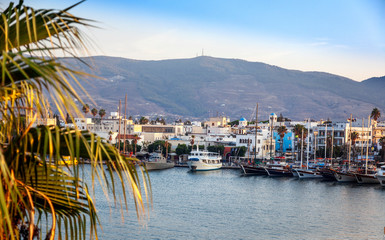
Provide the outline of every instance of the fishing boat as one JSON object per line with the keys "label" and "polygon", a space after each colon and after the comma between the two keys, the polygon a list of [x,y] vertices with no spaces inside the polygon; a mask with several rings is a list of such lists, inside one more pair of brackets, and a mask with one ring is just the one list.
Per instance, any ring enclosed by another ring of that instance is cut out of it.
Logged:
{"label": "fishing boat", "polygon": [[222,167],[221,158],[220,154],[215,152],[202,151],[198,149],[197,150],[193,150],[188,157],[188,165],[190,170],[193,171],[207,171],[220,169]]}
{"label": "fishing boat", "polygon": [[384,186],[385,188],[385,165],[382,165],[377,171],[376,177],[383,188]]}
{"label": "fishing boat", "polygon": [[160,170],[172,168],[175,166],[174,162],[168,162],[166,158],[160,153],[162,152],[154,152],[149,158],[146,162],[145,160],[145,166],[148,171],[155,170]]}

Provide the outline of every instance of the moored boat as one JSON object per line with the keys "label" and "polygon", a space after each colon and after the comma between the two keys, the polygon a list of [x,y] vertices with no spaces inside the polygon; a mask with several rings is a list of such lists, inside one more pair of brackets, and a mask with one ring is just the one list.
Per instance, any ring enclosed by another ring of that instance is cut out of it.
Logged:
{"label": "moored boat", "polygon": [[148,171],[155,170],[161,170],[166,169],[173,168],[175,164],[172,162],[168,162],[166,158],[159,152],[154,152],[146,162],[145,160],[145,166]]}
{"label": "moored boat", "polygon": [[205,151],[197,150],[193,150],[188,157],[188,165],[190,170],[193,171],[203,171],[216,170],[222,168],[221,157],[219,153]]}
{"label": "moored boat", "polygon": [[338,182],[356,182],[356,178],[354,173],[350,172],[334,171],[333,173],[335,177]]}
{"label": "moored boat", "polygon": [[383,188],[384,186],[385,188],[385,165],[382,165],[377,171],[376,177]]}
{"label": "moored boat", "polygon": [[266,167],[265,169],[268,175],[268,176],[273,177],[292,177],[293,175],[293,174],[288,167],[280,165],[274,165],[272,166]]}
{"label": "moored boat", "polygon": [[359,184],[378,184],[379,182],[379,181],[376,176],[376,174],[372,173],[368,174],[362,173],[355,173],[355,175],[356,179]]}
{"label": "moored boat", "polygon": [[245,175],[266,175],[268,174],[266,170],[265,171],[265,167],[261,166],[251,166],[241,165],[241,173],[243,173]]}
{"label": "moored boat", "polygon": [[323,178],[322,180],[327,181],[336,181],[336,179],[334,173],[335,170],[331,168],[321,168],[319,171],[321,174]]}
{"label": "moored boat", "polygon": [[295,170],[297,173],[299,178],[302,179],[308,179],[323,178],[322,174],[316,169],[295,169]]}

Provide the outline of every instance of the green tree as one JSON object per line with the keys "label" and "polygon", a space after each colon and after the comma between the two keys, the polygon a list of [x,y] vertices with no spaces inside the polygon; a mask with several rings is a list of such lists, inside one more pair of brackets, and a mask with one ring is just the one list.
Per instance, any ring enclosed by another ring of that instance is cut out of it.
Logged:
{"label": "green tree", "polygon": [[177,155],[189,154],[188,148],[186,144],[178,144],[178,145],[175,151]]}
{"label": "green tree", "polygon": [[[46,115],[52,107],[57,109],[63,120],[67,111],[71,117],[82,113],[76,106],[74,99],[84,105],[75,89],[82,89],[77,78],[87,75],[66,66],[54,56],[59,51],[75,56],[77,52],[85,49],[83,36],[79,28],[91,24],[88,20],[75,16],[69,12],[75,5],[63,10],[35,9],[24,5],[22,0],[19,4],[10,3],[8,7],[1,11],[0,26],[0,66],[1,70],[0,101],[0,215],[0,239],[30,239],[37,238],[44,239],[85,238],[87,230],[91,237],[97,238],[97,212],[90,194],[93,190],[88,188],[83,180],[80,165],[59,167],[58,161],[66,154],[81,161],[80,156],[91,159],[90,171],[114,197],[115,202],[118,183],[123,189],[131,188],[138,215],[145,212],[142,191],[138,183],[141,182],[136,173],[136,169],[132,160],[122,158],[114,147],[106,143],[90,132],[77,129],[68,129],[51,126],[31,127],[37,117]],[[41,225],[48,229],[47,236],[41,236],[38,229]],[[102,165],[103,161],[108,165],[109,171]],[[21,229],[27,229],[21,237]],[[121,178],[116,178],[117,173]],[[125,205],[126,199],[121,206]]]}
{"label": "green tree", "polygon": [[158,140],[154,142],[153,143],[148,145],[148,152],[152,153],[160,149],[163,155],[165,156],[167,151],[170,152],[171,150],[171,145],[169,142],[167,148],[169,150],[166,150],[166,142],[162,140]]}
{"label": "green tree", "polygon": [[378,108],[374,108],[371,113],[371,118],[373,118],[376,122],[381,116],[381,114]]}
{"label": "green tree", "polygon": [[[306,139],[308,132],[304,125],[298,124],[297,123],[294,127],[293,131],[295,135],[296,140],[297,138],[296,144],[297,142],[297,151],[299,157],[301,153],[301,149],[300,144],[302,144],[302,141],[304,146],[305,146],[305,141],[304,143],[303,140]],[[303,138],[302,135],[302,129],[303,131]],[[300,140],[301,142],[297,141]]]}
{"label": "green tree", "polygon": [[145,117],[141,117],[139,121],[139,124],[143,125],[148,124],[149,120],[146,118]]}
{"label": "green tree", "polygon": [[95,118],[98,113],[98,110],[95,108],[94,107],[91,111],[91,113]]}
{"label": "green tree", "polygon": [[220,145],[216,146],[209,146],[208,145],[207,150],[211,152],[216,152],[220,154],[221,155],[223,155],[224,151],[224,147],[223,145]]}
{"label": "green tree", "polygon": [[102,120],[105,115],[106,115],[106,111],[104,109],[100,109],[99,111],[99,115],[101,118]]}
{"label": "green tree", "polygon": [[84,111],[85,117],[87,114],[90,110],[90,108],[88,104],[85,104],[82,109],[83,113]]}
{"label": "green tree", "polygon": [[381,137],[379,140],[379,144],[380,142],[382,149],[381,147],[381,152],[382,156],[381,154],[382,158],[382,161],[385,162],[385,137]]}
{"label": "green tree", "polygon": [[351,138],[352,147],[353,151],[353,158],[355,158],[356,153],[356,149],[355,147],[356,141],[358,138],[359,134],[356,132],[351,132],[350,138]]}

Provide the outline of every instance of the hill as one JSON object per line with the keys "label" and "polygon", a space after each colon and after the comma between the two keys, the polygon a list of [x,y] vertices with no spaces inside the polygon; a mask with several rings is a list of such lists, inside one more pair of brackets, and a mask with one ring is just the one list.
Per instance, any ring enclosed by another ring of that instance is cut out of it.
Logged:
{"label": "hill", "polygon": [[[315,119],[346,119],[351,113],[358,118],[366,117],[375,106],[381,110],[385,109],[385,101],[383,97],[385,82],[385,77],[369,79],[362,82],[357,82],[344,77],[322,72],[306,72],[286,69],[258,62],[252,62],[236,59],[226,59],[203,56],[189,59],[182,59],[151,61],[143,61],[103,56],[82,59],[93,67],[90,69],[84,65],[78,67],[82,70],[103,78],[90,80],[83,84],[97,104],[97,108],[103,108],[109,111],[116,111],[120,98],[124,104],[124,95],[128,93],[128,110],[131,115],[147,115],[158,114],[201,118],[223,113],[233,119],[243,117],[250,118],[256,103],[259,102],[261,119],[266,118],[270,112],[274,112],[296,120],[301,120],[307,117]],[[68,64],[75,64],[74,59],[63,59]]]}

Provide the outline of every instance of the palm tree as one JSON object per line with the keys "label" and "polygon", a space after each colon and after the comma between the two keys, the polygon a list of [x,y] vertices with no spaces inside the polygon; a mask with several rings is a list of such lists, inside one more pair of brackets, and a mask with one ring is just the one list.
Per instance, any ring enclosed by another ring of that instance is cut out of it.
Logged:
{"label": "palm tree", "polygon": [[356,151],[355,147],[356,141],[358,138],[359,134],[356,132],[352,132],[350,136],[353,148],[353,158],[355,157],[355,153]]}
{"label": "palm tree", "polygon": [[371,113],[371,118],[373,118],[376,122],[381,116],[381,114],[379,110],[377,109],[379,108],[374,108]]}
{"label": "palm tree", "polygon": [[85,104],[82,109],[83,113],[84,111],[85,117],[87,114],[90,110],[90,108],[88,104]]}
{"label": "palm tree", "polygon": [[283,139],[288,130],[287,130],[286,126],[279,126],[277,129],[278,135],[280,136],[281,144],[280,143],[281,156],[283,156]]}
{"label": "palm tree", "polygon": [[[139,182],[148,183],[146,177],[142,182],[138,177],[132,160],[122,158],[114,147],[88,131],[81,131],[77,128],[71,129],[60,128],[56,126],[45,126],[33,127],[37,117],[46,115],[51,109],[50,101],[64,120],[66,111],[72,116],[81,114],[73,99],[77,100],[84,105],[75,89],[82,89],[77,78],[85,75],[66,66],[55,57],[58,50],[64,54],[76,57],[77,50],[85,50],[83,36],[78,27],[90,26],[90,21],[73,15],[68,12],[77,4],[63,10],[34,9],[24,5],[22,0],[19,4],[10,3],[0,14],[0,69],[1,74],[0,100],[0,239],[21,239],[21,229],[28,229],[23,233],[25,239],[32,239],[36,237],[44,239],[85,238],[87,227],[91,237],[97,238],[97,229],[98,219],[94,201],[90,193],[94,187],[93,181],[89,190],[83,179],[82,169],[78,165],[70,167],[58,167],[58,162],[64,154],[81,161],[80,156],[91,159],[90,174],[100,181],[108,193],[112,192],[114,201],[117,201],[115,189],[119,183],[121,189],[131,188],[138,216],[146,211]],[[40,236],[38,226],[47,226],[47,236]],[[101,161],[106,162],[110,170],[106,170]],[[125,206],[127,200],[120,205]]]}
{"label": "palm tree", "polygon": [[94,107],[91,111],[91,113],[94,117],[98,114],[98,110],[95,108]]}
{"label": "palm tree", "polygon": [[105,115],[106,115],[106,111],[104,109],[100,109],[99,111],[99,115],[101,118],[102,120]]}
{"label": "palm tree", "polygon": [[[301,140],[301,143],[307,136],[307,130],[304,125],[298,124],[297,123],[294,127],[293,131],[295,135],[296,138]],[[297,140],[297,153],[298,155],[296,156],[300,156],[301,152],[299,151],[301,151],[299,147],[298,146],[299,142]],[[302,129],[303,131],[303,138],[302,135]]]}
{"label": "palm tree", "polygon": [[148,124],[149,120],[146,118],[145,117],[141,117],[139,121],[139,124],[143,125]]}

